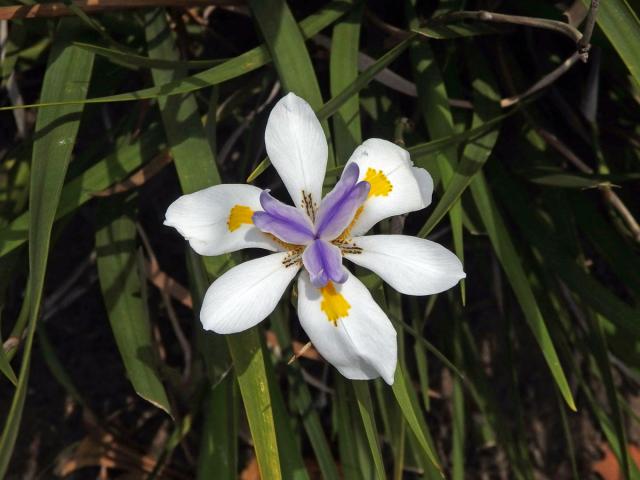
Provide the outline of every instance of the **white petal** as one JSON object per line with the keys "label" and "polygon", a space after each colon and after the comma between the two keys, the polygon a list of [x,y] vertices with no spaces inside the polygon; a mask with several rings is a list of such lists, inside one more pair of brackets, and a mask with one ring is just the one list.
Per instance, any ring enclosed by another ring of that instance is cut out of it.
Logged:
{"label": "white petal", "polygon": [[391,190],[380,195],[373,182],[369,196],[363,205],[363,209],[359,215],[351,230],[351,235],[362,235],[380,221],[391,216],[403,214],[422,209],[430,204],[433,190],[433,181],[428,172],[422,168],[414,167],[409,154],[405,149],[385,140],[373,138],[367,140],[355,150],[348,162],[358,164],[360,171],[359,180],[363,180],[374,172],[381,172],[389,183]]}
{"label": "white petal", "polygon": [[294,203],[299,207],[304,209],[303,198],[303,192],[310,195],[316,207],[319,205],[326,168],[328,151],[327,141],[321,125],[311,107],[306,101],[292,93],[290,93],[277,102],[270,114],[265,133],[265,143],[267,152],[271,162],[278,172]]}
{"label": "white petal", "polygon": [[301,324],[314,346],[324,358],[338,369],[341,374],[350,379],[370,379],[382,377],[387,384],[392,384],[397,361],[397,352],[396,331],[383,310],[378,306],[365,286],[351,273],[344,284],[332,284],[335,289],[350,306],[345,317],[339,318],[335,324],[330,320],[322,307],[323,297],[320,290],[313,286],[306,271],[300,274],[298,282],[298,313]]}
{"label": "white petal", "polygon": [[188,241],[193,249],[200,255],[212,256],[247,248],[262,248],[274,251],[279,250],[278,246],[251,223],[237,223],[231,230],[230,218],[232,210],[235,206],[245,207],[254,212],[262,209],[259,200],[261,189],[254,186],[241,184],[224,184],[211,187],[180,197],[170,205],[166,213],[165,225],[173,227]]}
{"label": "white petal", "polygon": [[411,295],[429,295],[441,292],[454,286],[466,276],[461,263],[457,256],[443,246],[428,240],[410,236],[400,235],[373,235],[352,238],[353,244],[362,249],[362,253],[348,253],[344,256],[353,262],[374,272],[395,289],[401,293]]}
{"label": "white petal", "polygon": [[285,252],[281,252],[245,262],[227,271],[210,286],[205,295],[200,314],[201,322],[204,328],[222,334],[227,334],[240,332],[252,327],[272,313],[287,287],[294,277],[299,269],[298,265],[285,266],[284,262],[289,254]]}

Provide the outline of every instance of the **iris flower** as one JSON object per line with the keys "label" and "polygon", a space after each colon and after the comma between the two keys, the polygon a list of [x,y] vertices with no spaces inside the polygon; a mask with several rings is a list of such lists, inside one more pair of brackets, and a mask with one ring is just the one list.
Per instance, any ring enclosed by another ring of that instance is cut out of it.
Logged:
{"label": "iris flower", "polygon": [[431,295],[449,289],[465,276],[460,260],[449,250],[429,240],[403,235],[363,235],[381,220],[425,208],[431,201],[434,182],[426,170],[414,166],[407,151],[391,142],[375,138],[367,140],[354,151],[334,189],[322,198],[322,188],[326,170],[328,147],[321,125],[308,103],[291,93],[280,100],[270,113],[265,134],[266,151],[296,206],[290,206],[274,198],[269,191],[248,184],[222,184],[180,197],[167,209],[165,224],[176,228],[199,255],[213,256],[248,248],[259,248],[275,252],[233,267],[213,282],[207,291],[200,312],[202,327],[220,334],[231,334],[251,328],[271,314],[289,285],[300,271],[297,282],[297,311],[302,327],[319,353],[346,377],[352,379],[370,379],[381,377],[392,385],[397,361],[396,331],[385,313],[362,282],[343,265],[343,258],[372,271],[400,293],[411,295]]}

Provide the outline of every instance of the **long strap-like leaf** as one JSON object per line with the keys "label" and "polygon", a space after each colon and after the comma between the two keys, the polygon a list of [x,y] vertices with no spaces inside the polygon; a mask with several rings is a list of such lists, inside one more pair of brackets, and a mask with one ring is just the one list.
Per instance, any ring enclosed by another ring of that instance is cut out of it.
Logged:
{"label": "long strap-like leaf", "polygon": [[[4,478],[17,437],[27,391],[32,347],[42,297],[52,229],[67,169],[75,142],[84,105],[77,104],[52,108],[38,112],[35,132],[36,138],[33,145],[31,178],[30,183],[29,261],[30,277],[29,286],[25,299],[29,300],[28,330],[18,382],[0,441],[0,477]],[[44,79],[40,99],[44,103],[86,98],[93,65],[94,55],[70,45],[69,40],[76,27],[75,20],[65,19],[60,22],[55,42],[50,53],[48,66]]]}

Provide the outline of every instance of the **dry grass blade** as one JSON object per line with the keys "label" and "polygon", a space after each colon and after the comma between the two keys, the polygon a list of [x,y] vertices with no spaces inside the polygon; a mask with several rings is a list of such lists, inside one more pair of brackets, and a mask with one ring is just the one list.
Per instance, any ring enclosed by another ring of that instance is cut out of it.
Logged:
{"label": "dry grass blade", "polygon": [[311,342],[307,342],[299,351],[294,353],[294,354],[289,360],[286,364],[290,365],[296,360],[302,356],[309,350],[313,347]]}
{"label": "dry grass blade", "polygon": [[[138,478],[147,477],[156,467],[157,461],[153,456],[142,453],[117,438],[111,433],[100,430],[96,430],[90,433],[77,444],[61,453],[56,462],[54,473],[60,477],[66,477],[82,469],[89,467],[99,467],[105,470],[122,470],[128,473],[138,475]],[[164,467],[156,478],[160,480],[185,480],[189,477],[170,467]]]}
{"label": "dry grass blade", "polygon": [[155,257],[151,257],[151,259],[145,262],[146,271],[149,281],[161,291],[164,292],[172,298],[176,300],[189,309],[193,309],[193,301],[189,290],[181,284],[161,270]]}
{"label": "dry grass blade", "polygon": [[184,361],[183,380],[186,382],[189,378],[191,372],[192,352],[190,344],[181,326],[171,302],[171,298],[172,294],[177,295],[184,299],[186,298],[191,305],[189,308],[193,308],[191,297],[188,291],[176,282],[169,283],[170,278],[165,275],[158,275],[161,271],[158,262],[147,235],[141,225],[137,222],[136,227],[150,260],[145,262],[146,275],[151,279],[155,278],[163,287],[159,287],[168,316],[175,335],[183,352]]}
{"label": "dry grass blade", "polygon": [[[301,357],[317,361],[322,361],[322,358],[318,352],[310,343],[304,344],[301,342],[293,340],[291,347],[294,354],[294,358],[298,358]],[[276,335],[273,331],[269,330],[265,332],[266,343],[269,349],[277,351],[280,351],[281,348]]]}
{"label": "dry grass blade", "polygon": [[173,159],[168,150],[162,152],[153,159],[146,165],[128,178],[108,188],[98,192],[93,193],[92,195],[98,197],[107,197],[115,194],[122,193],[141,186],[147,181],[156,175],[167,165],[172,162]]}

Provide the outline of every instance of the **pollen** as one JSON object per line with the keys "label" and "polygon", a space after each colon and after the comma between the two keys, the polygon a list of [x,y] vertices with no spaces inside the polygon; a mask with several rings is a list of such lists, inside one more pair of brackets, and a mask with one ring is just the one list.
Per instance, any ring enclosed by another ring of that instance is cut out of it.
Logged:
{"label": "pollen", "polygon": [[326,315],[328,320],[336,326],[339,319],[347,317],[351,306],[346,300],[343,295],[337,292],[332,282],[328,282],[326,286],[320,289],[322,297],[321,305],[321,309]]}
{"label": "pollen", "polygon": [[393,190],[393,186],[386,176],[382,170],[376,170],[372,168],[368,168],[364,180],[368,182],[371,185],[368,197],[377,196],[386,196]]}
{"label": "pollen", "polygon": [[248,206],[240,205],[234,205],[231,210],[227,221],[228,229],[231,232],[235,231],[243,224],[253,224],[252,218],[253,212]]}

